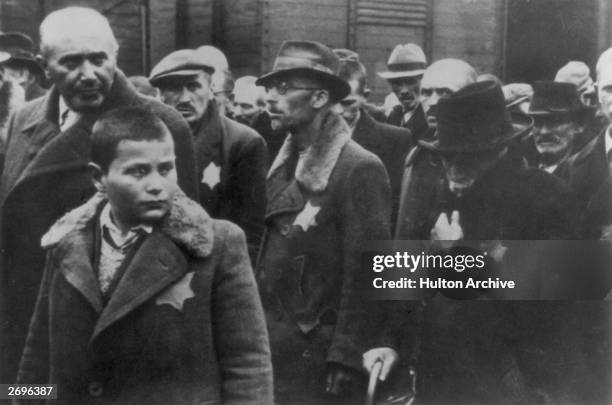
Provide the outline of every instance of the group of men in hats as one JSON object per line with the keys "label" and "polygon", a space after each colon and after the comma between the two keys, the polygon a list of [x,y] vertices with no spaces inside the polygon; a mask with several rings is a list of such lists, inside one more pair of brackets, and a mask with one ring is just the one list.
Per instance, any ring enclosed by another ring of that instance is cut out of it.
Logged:
{"label": "group of men in hats", "polygon": [[[128,80],[116,64],[118,45],[108,21],[92,9],[71,7],[49,14],[41,25],[41,65],[34,58],[34,44],[21,34],[0,34],[0,67],[33,96],[42,71],[53,87],[12,115],[0,186],[0,382],[59,383],[59,400],[68,403],[132,403],[139,398],[149,403],[346,404],[362,401],[369,373],[381,362],[380,381],[408,371],[397,364],[416,361],[418,401],[425,403],[605,403],[611,396],[597,381],[611,369],[604,364],[607,336],[595,322],[609,314],[606,306],[580,303],[502,301],[498,298],[553,299],[580,285],[577,297],[603,298],[611,288],[598,272],[585,284],[557,256],[543,257],[515,242],[611,238],[610,134],[608,128],[580,148],[593,116],[593,92],[582,65],[571,64],[560,71],[556,80],[536,82],[527,93],[481,77],[463,60],[446,58],[428,65],[423,50],[414,43],[396,46],[381,77],[387,80],[398,103],[386,115],[368,103],[367,71],[355,52],[310,41],[285,41],[270,72],[233,81],[225,56],[213,47],[173,51],[154,66],[147,79]],[[185,193],[166,219],[188,249],[149,251],[158,261],[115,249],[120,271],[113,272],[111,298],[103,296],[97,252],[108,236],[100,218],[100,238],[92,237],[78,253],[53,238],[70,226],[83,227],[78,218],[102,215],[90,206],[101,190],[90,182],[92,138],[134,127],[129,114],[154,114],[174,146],[178,187]],[[473,240],[497,267],[523,282],[512,298],[485,291],[472,301],[454,300],[438,293],[409,303],[369,302],[362,290],[362,255],[371,241],[396,239],[421,241],[448,249]],[[598,100],[604,115],[612,121],[612,56],[604,52],[597,66]],[[211,279],[206,271],[177,278],[173,266],[183,266],[194,248],[201,267],[224,277]],[[151,91],[153,97],[140,95],[132,83]],[[39,293],[44,265],[57,272],[46,275]],[[72,265],[68,258],[77,256],[87,265]],[[217,219],[237,223],[245,234]],[[206,382],[193,380],[192,370]]]}

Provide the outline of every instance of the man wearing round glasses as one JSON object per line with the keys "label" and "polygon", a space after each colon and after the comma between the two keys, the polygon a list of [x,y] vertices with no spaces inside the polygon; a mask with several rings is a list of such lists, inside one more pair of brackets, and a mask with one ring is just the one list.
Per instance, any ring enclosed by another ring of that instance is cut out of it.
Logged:
{"label": "man wearing round glasses", "polygon": [[268,174],[266,185],[267,192],[266,229],[257,267],[257,277],[267,318],[275,376],[275,396],[278,404],[322,404],[355,403],[354,393],[363,393],[364,382],[361,371],[361,357],[378,329],[366,321],[372,318],[372,305],[366,302],[357,282],[360,266],[360,253],[367,240],[389,239],[390,197],[389,180],[381,161],[352,140],[350,129],[340,115],[331,108],[351,92],[348,83],[337,76],[340,65],[338,57],[327,47],[317,42],[287,41],[282,45],[271,72],[259,78],[256,84],[266,87],[268,109],[273,123],[289,133]]}

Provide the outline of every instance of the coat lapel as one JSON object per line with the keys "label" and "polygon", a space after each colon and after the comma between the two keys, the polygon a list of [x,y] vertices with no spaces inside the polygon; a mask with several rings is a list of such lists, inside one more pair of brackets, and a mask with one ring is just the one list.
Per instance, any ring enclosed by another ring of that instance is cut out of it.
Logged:
{"label": "coat lapel", "polygon": [[104,330],[139,306],[184,275],[187,270],[187,260],[183,252],[166,236],[159,231],[155,231],[147,237],[134,256],[107,305],[103,310],[94,330],[92,341]]}
{"label": "coat lapel", "polygon": [[70,284],[84,296],[98,314],[102,312],[102,298],[98,282],[96,279],[91,260],[93,249],[94,240],[93,233],[95,230],[95,221],[90,221],[87,227],[76,232],[67,245],[63,250],[66,254],[62,255],[58,265],[61,272],[69,284]]}
{"label": "coat lapel", "polygon": [[578,185],[587,184],[592,184],[596,190],[606,177],[607,178],[609,169],[607,159],[605,152],[605,143],[606,129],[592,142],[584,152],[577,156],[575,164],[577,167],[582,165],[585,167],[576,172],[581,174],[581,177],[574,180],[573,182]]}

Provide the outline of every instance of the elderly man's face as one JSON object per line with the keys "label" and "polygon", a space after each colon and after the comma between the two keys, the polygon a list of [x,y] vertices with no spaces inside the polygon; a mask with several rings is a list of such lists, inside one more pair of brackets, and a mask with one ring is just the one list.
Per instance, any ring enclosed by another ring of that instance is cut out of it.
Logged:
{"label": "elderly man's face", "polygon": [[313,98],[316,91],[322,90],[321,85],[307,77],[289,77],[281,81],[274,81],[266,84],[267,93],[266,98],[272,126],[280,130],[289,131],[294,131],[299,129],[311,122],[314,118],[317,112],[313,105]]}
{"label": "elderly man's face", "polygon": [[419,100],[418,101],[421,83],[421,76],[417,76],[415,77],[408,77],[389,79],[388,81],[394,93],[402,105],[405,111],[412,111],[417,107]]}
{"label": "elderly man's face", "polygon": [[166,104],[176,109],[192,127],[196,125],[205,113],[212,96],[210,84],[210,75],[202,70],[197,76],[172,76],[164,79],[159,85],[162,101]]}
{"label": "elderly man's face", "polygon": [[572,120],[570,116],[558,116],[547,115],[543,116],[534,116],[534,127],[533,134],[536,147],[539,154],[549,158],[557,157],[561,158],[571,152],[575,136],[581,129],[577,123]]}
{"label": "elderly man's face", "polygon": [[113,39],[105,36],[65,36],[50,45],[45,57],[45,69],[49,77],[56,86],[70,108],[76,111],[86,111],[99,108],[107,97],[113,84],[116,67],[116,52]]}
{"label": "elderly man's face", "polygon": [[442,155],[442,160],[449,188],[452,193],[460,197],[466,193],[475,183],[479,179],[497,163],[501,155],[499,150],[476,153],[451,153]]}
{"label": "elderly man's face", "polygon": [[237,121],[247,125],[252,126],[257,117],[264,108],[264,107],[260,105],[261,99],[258,99],[259,91],[256,86],[246,86],[244,87],[237,87],[234,92],[234,110],[233,108],[234,117]]}

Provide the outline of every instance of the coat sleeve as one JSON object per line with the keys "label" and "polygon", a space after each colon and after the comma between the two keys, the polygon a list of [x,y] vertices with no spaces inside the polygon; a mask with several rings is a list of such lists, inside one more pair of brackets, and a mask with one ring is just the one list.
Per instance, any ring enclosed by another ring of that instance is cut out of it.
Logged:
{"label": "coat sleeve", "polygon": [[29,330],[18,371],[17,380],[17,384],[43,384],[48,383],[49,367],[49,293],[53,270],[53,250],[48,252],[43,276],[33,315],[30,323]]}
{"label": "coat sleeve", "polygon": [[372,334],[379,333],[370,329],[373,309],[378,307],[365,299],[360,282],[360,272],[365,271],[361,267],[361,254],[366,247],[368,240],[390,240],[390,211],[391,194],[388,176],[381,162],[371,154],[371,157],[359,162],[349,175],[342,190],[341,219],[343,270],[343,280],[338,318],[326,361],[339,363],[361,371],[361,357],[372,340]]}
{"label": "coat sleeve", "polygon": [[257,136],[241,145],[236,162],[236,169],[234,173],[236,177],[232,183],[236,185],[230,192],[234,194],[231,199],[232,203],[232,218],[239,218],[238,224],[242,227],[246,234],[249,255],[253,263],[256,258],[257,250],[260,244],[263,231],[266,200],[266,187],[265,183],[268,164],[268,149],[263,137]]}
{"label": "coat sleeve", "polygon": [[241,405],[265,405],[273,403],[272,369],[267,330],[263,311],[253,273],[248,258],[244,233],[237,226],[224,221],[227,226],[222,228],[218,240],[222,240],[224,245],[220,252],[221,256],[219,267],[216,271],[213,288],[213,320],[216,349],[222,374],[222,395],[224,404]]}

